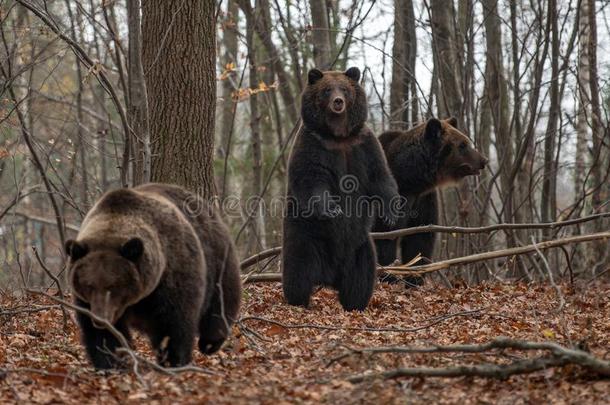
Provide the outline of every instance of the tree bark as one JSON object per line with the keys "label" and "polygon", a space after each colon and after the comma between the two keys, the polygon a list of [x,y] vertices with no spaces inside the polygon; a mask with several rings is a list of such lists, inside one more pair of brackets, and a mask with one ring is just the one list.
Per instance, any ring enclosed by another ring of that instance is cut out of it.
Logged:
{"label": "tree bark", "polygon": [[557,171],[554,160],[555,154],[555,142],[557,135],[557,121],[559,117],[560,100],[559,99],[559,41],[557,7],[555,0],[549,0],[547,16],[551,25],[551,73],[549,114],[544,144],[544,161],[540,211],[542,222],[550,222],[554,220],[556,213],[556,181]]}
{"label": "tree bark", "polygon": [[215,2],[204,0],[177,3],[155,0],[143,1],[142,14],[143,63],[147,83],[152,153],[151,180],[177,184],[208,198],[216,193],[213,174],[214,128],[216,96],[216,79],[215,75],[216,49]]}
{"label": "tree bark", "polygon": [[331,48],[332,50],[328,12],[325,0],[309,0],[312,22],[312,38],[314,60],[317,67],[322,70],[327,70],[330,68],[331,60]]}
{"label": "tree bark", "polygon": [[391,90],[390,99],[390,105],[391,127],[398,129],[405,129],[415,124],[419,119],[419,113],[416,89],[415,66],[417,51],[417,42],[415,30],[415,20],[412,0],[395,0],[394,7],[395,18],[394,23],[394,35]]}
{"label": "tree bark", "polygon": [[[249,99],[250,107],[250,119],[253,186],[251,191],[251,195],[261,197],[263,185],[262,170],[262,144],[260,128],[260,115],[259,111],[258,98],[262,93],[251,94]],[[249,246],[249,252],[257,251],[259,247],[265,249],[264,232],[264,226],[263,205],[257,202],[248,209],[254,209],[257,211],[251,215],[248,211],[246,220],[250,222],[251,232]],[[251,89],[257,89],[259,84],[258,73],[258,67],[256,63],[256,47],[254,40],[255,23],[251,15],[246,15],[247,27],[246,40],[248,49],[249,69],[249,81]]]}
{"label": "tree bark", "polygon": [[127,110],[130,125],[134,142],[134,151],[133,180],[134,186],[151,181],[151,154],[147,91],[142,62],[142,39],[140,9],[140,0],[129,0],[127,4],[129,49],[128,56],[128,76],[129,104]]}
{"label": "tree bark", "polygon": [[574,201],[578,204],[582,203],[582,196],[586,192],[585,183],[586,154],[588,135],[588,118],[590,115],[590,78],[589,53],[590,29],[588,21],[588,1],[582,1],[579,18],[579,37],[577,85],[578,91],[578,108],[576,120],[576,130],[577,134],[575,158],[574,183]]}
{"label": "tree bark", "polygon": [[510,169],[513,163],[514,157],[513,143],[510,132],[508,94],[508,88],[504,70],[502,54],[502,39],[501,30],[502,22],[498,14],[497,0],[482,0],[486,33],[487,67],[486,88],[495,129],[496,139],[496,146],[499,162],[500,181],[501,181],[504,216],[504,222],[513,222],[513,186],[510,177]]}

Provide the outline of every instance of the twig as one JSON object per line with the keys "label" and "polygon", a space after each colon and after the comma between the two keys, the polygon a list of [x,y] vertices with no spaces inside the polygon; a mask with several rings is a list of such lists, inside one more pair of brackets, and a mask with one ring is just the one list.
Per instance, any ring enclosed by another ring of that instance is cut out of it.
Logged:
{"label": "twig", "polygon": [[487,343],[481,344],[467,344],[444,346],[414,347],[385,347],[358,349],[355,353],[445,353],[449,352],[482,353],[495,349],[510,349],[530,351],[535,350],[542,350],[551,352],[550,356],[521,360],[508,364],[499,365],[493,364],[467,365],[461,365],[444,368],[402,368],[376,373],[366,373],[347,377],[348,381],[355,383],[374,378],[381,378],[386,379],[407,376],[430,377],[453,377],[476,376],[490,378],[505,379],[515,374],[529,373],[553,367],[575,364],[602,376],[610,376],[610,362],[596,357],[582,350],[568,348],[553,342],[534,342],[498,337]]}

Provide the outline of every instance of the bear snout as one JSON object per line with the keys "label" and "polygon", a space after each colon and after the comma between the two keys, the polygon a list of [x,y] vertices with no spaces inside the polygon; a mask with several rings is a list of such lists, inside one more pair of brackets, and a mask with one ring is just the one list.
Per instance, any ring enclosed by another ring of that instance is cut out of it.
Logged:
{"label": "bear snout", "polygon": [[481,154],[480,161],[480,170],[482,170],[488,165],[489,161],[490,160],[486,157],[482,155]]}
{"label": "bear snout", "polygon": [[331,109],[334,113],[339,114],[343,113],[345,110],[345,105],[346,105],[345,101],[343,97],[335,97],[332,102],[330,108],[331,106]]}

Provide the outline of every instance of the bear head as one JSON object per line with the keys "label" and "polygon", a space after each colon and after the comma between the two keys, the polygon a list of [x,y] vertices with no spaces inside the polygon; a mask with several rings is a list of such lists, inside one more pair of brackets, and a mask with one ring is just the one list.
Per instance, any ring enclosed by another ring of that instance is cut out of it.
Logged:
{"label": "bear head", "polygon": [[437,185],[441,185],[456,182],[467,176],[478,175],[487,165],[488,159],[475,149],[470,139],[456,128],[457,124],[457,119],[452,117],[445,120],[439,120],[435,118],[431,118],[426,122],[423,135],[424,141],[438,151]]}
{"label": "bear head", "polygon": [[[127,308],[141,299],[145,288],[144,281],[139,269],[145,259],[144,244],[141,238],[133,237],[120,240],[106,240],[102,243],[94,241],[84,241],[68,240],[65,245],[65,250],[70,259],[68,274],[68,280],[76,297],[89,304],[92,313],[114,324],[121,318]],[[104,327],[99,325],[94,322],[96,327]]]}
{"label": "bear head", "polygon": [[363,89],[359,84],[360,76],[360,69],[353,67],[344,72],[334,71],[323,72],[315,68],[308,71],[308,83],[302,95],[302,105],[301,110],[303,122],[305,127],[324,137],[344,139],[359,133],[366,121],[368,113],[366,96]]}

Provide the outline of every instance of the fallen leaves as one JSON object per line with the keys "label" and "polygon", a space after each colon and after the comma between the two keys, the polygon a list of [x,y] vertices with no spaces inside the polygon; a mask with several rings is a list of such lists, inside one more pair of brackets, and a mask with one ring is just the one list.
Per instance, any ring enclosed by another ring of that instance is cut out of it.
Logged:
{"label": "fallen leaves", "polygon": [[[344,380],[349,375],[382,371],[400,367],[440,367],[487,362],[503,363],[526,357],[527,353],[510,351],[476,355],[448,353],[430,355],[389,353],[352,355],[334,362],[329,360],[344,353],[346,346],[356,348],[407,345],[482,343],[500,335],[534,341],[553,340],[564,345],[579,342],[597,356],[607,357],[610,344],[610,310],[609,283],[601,283],[564,292],[566,303],[563,313],[557,314],[556,292],[551,286],[516,283],[484,284],[469,288],[446,289],[436,285],[427,285],[417,290],[405,290],[398,286],[378,285],[368,310],[360,313],[349,313],[342,310],[333,291],[324,288],[314,295],[309,309],[288,306],[283,301],[279,283],[246,285],[242,317],[257,317],[234,326],[232,337],[217,355],[206,357],[196,352],[194,364],[216,372],[213,376],[190,372],[169,376],[145,370],[143,376],[150,385],[146,390],[130,372],[98,373],[92,370],[78,341],[78,334],[73,322],[65,335],[62,328],[61,312],[55,307],[35,312],[2,315],[3,308],[51,304],[42,300],[25,303],[17,299],[0,299],[0,397],[3,401],[41,403],[137,402],[290,403],[351,403],[355,402],[400,403],[562,402],[594,403],[603,401],[610,390],[610,382],[593,378],[576,367],[566,367],[495,381],[477,378],[448,379],[436,378],[403,378],[385,381],[377,380],[354,384]],[[136,350],[149,358],[154,358],[146,341],[136,335]],[[390,328],[412,331],[383,332]],[[462,311],[464,315],[447,317]]]}

